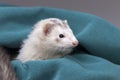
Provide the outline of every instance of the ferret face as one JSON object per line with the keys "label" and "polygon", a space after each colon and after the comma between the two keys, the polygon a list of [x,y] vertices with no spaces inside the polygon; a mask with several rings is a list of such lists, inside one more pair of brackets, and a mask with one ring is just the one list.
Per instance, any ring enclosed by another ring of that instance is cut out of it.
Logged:
{"label": "ferret face", "polygon": [[67,48],[72,48],[77,46],[78,45],[78,41],[77,40],[73,34],[74,33],[70,30],[72,29],[66,28],[61,28],[61,26],[56,26],[56,28],[52,29],[54,30],[50,32],[52,33],[48,36],[52,38],[49,38],[52,40],[53,38],[54,41],[57,45],[56,46]]}
{"label": "ferret face", "polygon": [[63,53],[67,52],[65,53],[70,53],[74,47],[76,47],[78,45],[78,41],[75,37],[66,20],[64,21],[58,19],[52,18],[54,19],[48,19],[47,21],[43,22],[43,28],[42,30],[43,34],[42,38],[43,36],[44,43],[53,48],[57,50],[55,51],[65,52]]}

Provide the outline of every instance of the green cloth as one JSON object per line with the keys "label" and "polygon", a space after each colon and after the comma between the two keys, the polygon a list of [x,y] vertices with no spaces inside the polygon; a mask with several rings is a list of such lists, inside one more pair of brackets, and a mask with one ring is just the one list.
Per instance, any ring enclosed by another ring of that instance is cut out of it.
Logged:
{"label": "green cloth", "polygon": [[46,60],[43,60],[29,61],[25,63],[21,63],[19,60],[15,60],[11,62],[16,71],[19,78],[19,80],[120,80],[120,29],[116,27],[108,22],[96,16],[90,14],[79,12],[65,10],[52,8],[42,7],[7,7],[1,6],[0,9],[0,45],[6,46],[12,48],[19,48],[22,42],[27,36],[32,29],[32,26],[38,21],[42,19],[53,17],[63,19],[67,19],[75,35],[79,41],[82,46],[89,52],[87,53],[82,51],[81,52],[79,48],[76,48],[75,54],[69,55],[62,58]]}

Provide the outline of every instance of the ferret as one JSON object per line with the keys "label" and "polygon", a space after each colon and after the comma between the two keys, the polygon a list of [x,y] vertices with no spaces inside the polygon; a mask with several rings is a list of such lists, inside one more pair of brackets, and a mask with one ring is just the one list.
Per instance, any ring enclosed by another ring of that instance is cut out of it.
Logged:
{"label": "ferret", "polygon": [[[24,63],[25,62],[33,60],[44,60],[48,59],[57,58],[63,57],[68,54],[72,51],[74,47],[76,47],[79,43],[75,36],[74,35],[70,27],[67,22],[67,20],[63,20],[56,18],[49,18],[40,21],[34,25],[32,32],[28,35],[27,39],[24,40],[18,55],[16,58],[17,59]],[[1,47],[0,48],[0,80],[18,80],[15,72],[13,68],[10,63],[10,61],[8,55],[7,55],[5,50]]]}
{"label": "ferret", "polygon": [[32,60],[44,60],[53,58],[57,58],[62,57],[70,53],[73,49],[73,48],[77,46],[79,42],[78,41],[74,35],[70,27],[67,22],[67,20],[63,20],[56,18],[47,18],[49,19],[45,19],[40,21],[36,24],[35,25],[33,30],[28,37],[23,43],[22,47],[19,54],[16,59],[20,60],[20,61],[24,62]]}
{"label": "ferret", "polygon": [[0,80],[18,80],[17,76],[15,71],[10,63],[10,56],[8,54],[7,50],[1,46],[0,47]]}

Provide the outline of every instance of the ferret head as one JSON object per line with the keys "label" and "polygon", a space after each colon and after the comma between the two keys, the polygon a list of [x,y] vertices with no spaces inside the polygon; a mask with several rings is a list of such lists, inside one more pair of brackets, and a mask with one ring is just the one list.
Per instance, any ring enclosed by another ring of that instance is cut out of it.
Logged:
{"label": "ferret head", "polygon": [[39,24],[36,24],[36,31],[38,31],[38,34],[43,34],[39,36],[39,38],[41,42],[45,47],[45,44],[48,49],[52,49],[55,51],[52,51],[52,52],[56,51],[54,52],[56,53],[67,54],[71,52],[73,48],[77,46],[78,45],[78,41],[75,37],[67,22],[67,20],[62,20],[55,18],[51,18],[43,20],[37,23]]}

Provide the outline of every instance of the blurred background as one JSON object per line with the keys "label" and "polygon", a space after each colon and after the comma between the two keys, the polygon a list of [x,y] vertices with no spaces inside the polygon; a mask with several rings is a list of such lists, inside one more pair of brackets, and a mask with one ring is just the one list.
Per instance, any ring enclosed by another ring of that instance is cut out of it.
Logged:
{"label": "blurred background", "polygon": [[15,5],[22,6],[45,6],[49,7],[60,8],[70,10],[72,10],[84,12],[96,15],[103,18],[117,26],[120,27],[120,0],[0,0],[0,3]]}

